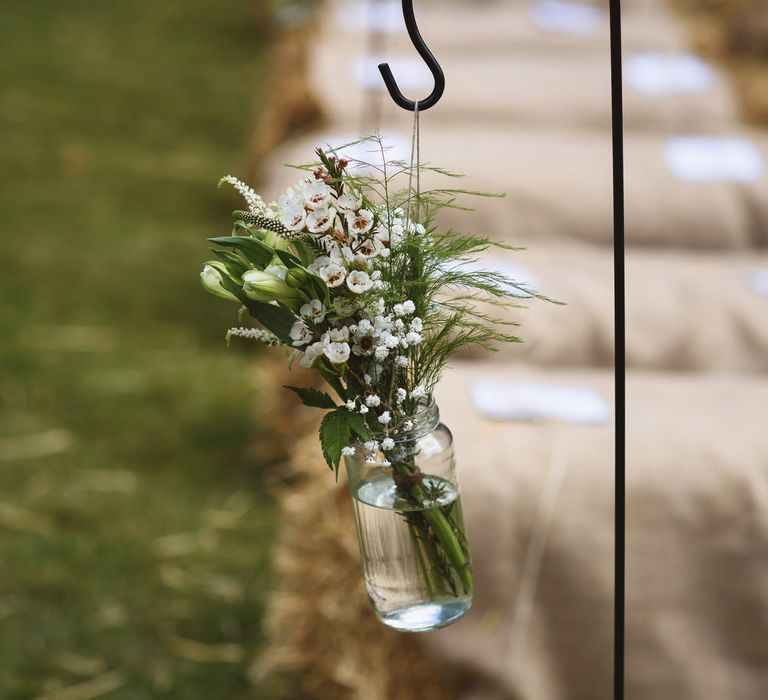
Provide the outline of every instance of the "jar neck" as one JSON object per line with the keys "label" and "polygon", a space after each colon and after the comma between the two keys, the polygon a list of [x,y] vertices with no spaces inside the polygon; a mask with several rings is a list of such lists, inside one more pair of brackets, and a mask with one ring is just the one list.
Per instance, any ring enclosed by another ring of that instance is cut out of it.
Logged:
{"label": "jar neck", "polygon": [[401,435],[394,438],[396,443],[415,440],[424,436],[431,432],[438,426],[440,419],[439,409],[434,399],[430,398],[429,401],[419,406],[414,414],[410,417],[413,427],[409,430]]}

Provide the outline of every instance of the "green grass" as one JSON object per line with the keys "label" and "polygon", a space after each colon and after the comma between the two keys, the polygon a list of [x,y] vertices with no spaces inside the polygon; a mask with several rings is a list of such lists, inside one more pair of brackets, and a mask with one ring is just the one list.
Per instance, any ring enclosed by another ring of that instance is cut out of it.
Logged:
{"label": "green grass", "polygon": [[232,318],[223,305],[200,290],[196,273],[207,254],[205,237],[227,231],[228,214],[237,200],[214,187],[219,176],[239,169],[258,102],[269,50],[253,20],[258,0],[124,0],[118,2],[27,0],[5,10],[0,27],[0,225],[3,263],[0,290],[0,699],[28,700],[84,683],[80,695],[118,700],[264,697],[249,687],[244,673],[258,645],[262,595],[268,576],[267,546],[273,531],[273,509],[260,477],[270,454],[259,448],[259,410],[266,411],[259,387],[246,384],[248,356],[224,348],[223,335]]}

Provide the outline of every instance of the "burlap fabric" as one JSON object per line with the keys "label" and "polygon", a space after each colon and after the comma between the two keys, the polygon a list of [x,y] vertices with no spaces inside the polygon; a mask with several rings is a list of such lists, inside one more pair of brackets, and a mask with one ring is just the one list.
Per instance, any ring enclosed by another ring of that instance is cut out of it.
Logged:
{"label": "burlap fabric", "polygon": [[[686,370],[767,372],[768,364],[768,299],[750,288],[751,276],[757,267],[768,268],[768,257],[764,254],[715,254],[630,248],[627,255],[626,321],[628,365],[633,367]],[[536,246],[524,251],[494,251],[481,259],[479,265],[515,276],[516,272],[531,273],[540,291],[567,304],[561,307],[533,299],[520,299],[521,308],[478,304],[482,310],[522,326],[511,330],[523,339],[523,343],[502,345],[497,353],[468,349],[463,355],[491,359],[498,362],[525,361],[540,364],[568,366],[613,366],[613,263],[611,251],[587,246],[563,245],[554,247]]]}

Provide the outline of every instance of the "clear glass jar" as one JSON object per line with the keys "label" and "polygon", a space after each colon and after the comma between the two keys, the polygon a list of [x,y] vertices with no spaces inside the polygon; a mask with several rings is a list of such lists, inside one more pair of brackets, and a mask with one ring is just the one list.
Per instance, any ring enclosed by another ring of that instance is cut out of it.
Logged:
{"label": "clear glass jar", "polygon": [[395,447],[385,454],[378,454],[374,464],[366,463],[363,449],[357,449],[355,455],[345,458],[350,490],[354,504],[357,532],[367,592],[375,613],[385,625],[402,631],[421,632],[443,627],[459,619],[472,605],[472,574],[457,482],[451,431],[439,421],[438,407],[432,402],[422,408],[412,417],[413,428],[407,435],[395,440]]}

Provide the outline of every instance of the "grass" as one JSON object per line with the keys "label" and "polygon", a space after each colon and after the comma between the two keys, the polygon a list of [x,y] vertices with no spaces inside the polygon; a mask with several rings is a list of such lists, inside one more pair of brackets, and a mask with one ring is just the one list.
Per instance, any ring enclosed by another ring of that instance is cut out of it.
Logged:
{"label": "grass", "polygon": [[124,0],[118,3],[26,1],[5,12],[0,27],[0,174],[0,199],[3,270],[0,285],[0,697],[6,700],[103,697],[112,700],[264,697],[250,690],[244,673],[258,643],[263,589],[268,579],[267,545],[273,531],[273,510],[260,476],[271,454],[258,450],[264,389],[246,383],[248,356],[224,349],[223,336],[231,317],[220,302],[199,290],[196,271],[207,256],[205,237],[222,233],[235,200],[214,187],[219,176],[238,169],[253,120],[270,49],[253,20],[257,0]]}

